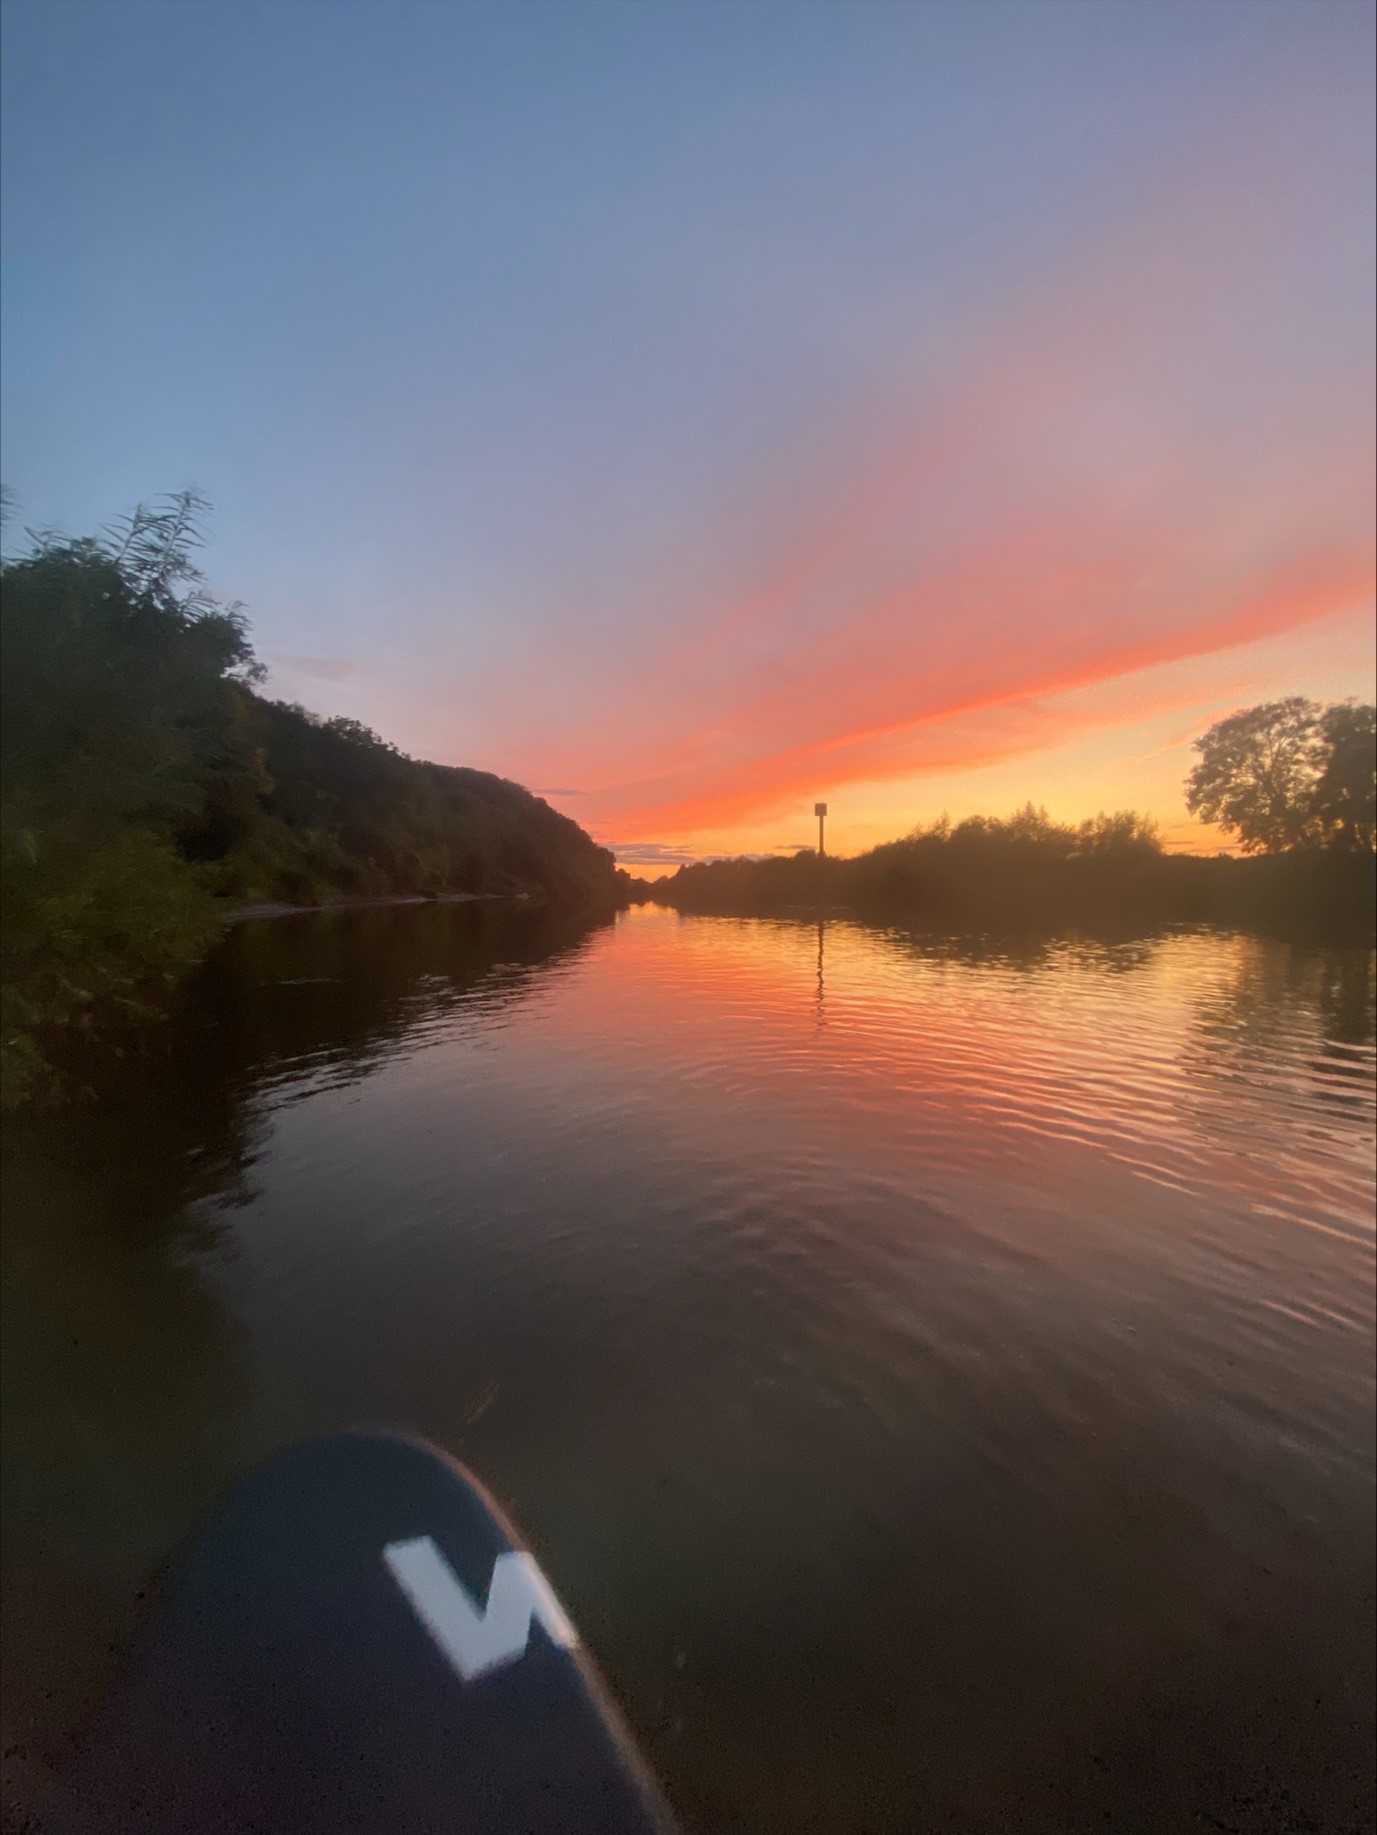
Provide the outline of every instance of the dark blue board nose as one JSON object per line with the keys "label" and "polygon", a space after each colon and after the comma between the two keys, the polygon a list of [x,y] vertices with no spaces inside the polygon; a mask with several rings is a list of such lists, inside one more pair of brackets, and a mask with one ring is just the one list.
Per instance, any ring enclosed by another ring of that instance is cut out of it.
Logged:
{"label": "dark blue board nose", "polygon": [[165,1576],[115,1692],[75,1766],[61,1827],[72,1831],[218,1835],[220,1831],[331,1831],[333,1835],[462,1835],[665,1835],[674,1824],[549,1585],[494,1503],[464,1468],[425,1443],[391,1434],[357,1432],[310,1443],[276,1458],[242,1482]]}

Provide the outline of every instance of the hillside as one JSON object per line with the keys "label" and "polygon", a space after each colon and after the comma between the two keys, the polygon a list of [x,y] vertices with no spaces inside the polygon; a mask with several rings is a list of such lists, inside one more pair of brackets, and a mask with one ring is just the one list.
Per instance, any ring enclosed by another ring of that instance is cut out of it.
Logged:
{"label": "hillside", "polygon": [[167,992],[206,951],[234,907],[255,902],[321,903],[335,897],[523,893],[572,907],[610,910],[623,895],[614,860],[573,822],[521,787],[489,773],[413,760],[354,720],[324,717],[264,697],[243,614],[206,596],[189,556],[198,502],[190,492],[105,537],[76,541],[38,535],[29,553],[0,567],[0,853],[4,870],[0,972],[4,1103],[60,1092],[68,1079],[58,1071],[82,1042],[130,1038],[164,1009]]}

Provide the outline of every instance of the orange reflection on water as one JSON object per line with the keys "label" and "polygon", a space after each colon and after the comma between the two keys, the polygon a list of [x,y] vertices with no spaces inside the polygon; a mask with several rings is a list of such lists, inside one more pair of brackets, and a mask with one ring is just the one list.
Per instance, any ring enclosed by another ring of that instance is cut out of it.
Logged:
{"label": "orange reflection on water", "polygon": [[1367,1146],[1351,1105],[1363,1102],[1371,1033],[1352,1048],[1325,1038],[1323,1009],[1330,1002],[1338,1029],[1363,1032],[1373,982],[1367,952],[1349,952],[1341,969],[1256,938],[1185,934],[1144,940],[925,938],[802,913],[796,921],[694,917],[646,906],[626,913],[543,1008],[539,1039],[576,1059],[581,1089],[634,1083],[678,1137],[677,1149],[707,1158],[747,1138],[755,1159],[823,1179],[842,1168],[966,1208],[973,1184],[999,1180],[1022,1205],[1045,1203],[1049,1228],[1101,1200],[1123,1227],[1210,1229],[1208,1216],[1183,1221],[1183,1210],[1208,1210],[1226,1190],[1238,1204],[1351,1235],[1367,1217]]}

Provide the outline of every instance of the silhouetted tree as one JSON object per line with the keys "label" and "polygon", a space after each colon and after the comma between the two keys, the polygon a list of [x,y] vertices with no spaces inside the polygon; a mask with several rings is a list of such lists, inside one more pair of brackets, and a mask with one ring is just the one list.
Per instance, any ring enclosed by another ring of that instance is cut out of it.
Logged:
{"label": "silhouetted tree", "polygon": [[1108,814],[1102,812],[1081,822],[1076,830],[1076,851],[1083,856],[1134,853],[1140,855],[1157,855],[1162,851],[1158,826],[1154,818],[1131,811],[1121,811]]}
{"label": "silhouetted tree", "polygon": [[1293,697],[1243,710],[1213,725],[1194,745],[1201,758],[1187,779],[1186,802],[1191,812],[1237,833],[1244,853],[1278,853],[1322,844],[1350,851],[1373,846],[1375,741],[1373,708],[1338,702],[1326,708],[1302,697]]}
{"label": "silhouetted tree", "polygon": [[1314,816],[1327,843],[1348,850],[1373,850],[1377,818],[1377,706],[1342,703],[1329,706],[1320,720],[1323,750],[1320,773],[1312,793]]}
{"label": "silhouetted tree", "polygon": [[1313,793],[1318,774],[1317,747],[1321,710],[1317,704],[1299,696],[1248,708],[1214,724],[1193,746],[1201,756],[1186,782],[1186,804],[1191,813],[1237,833],[1244,853],[1285,851],[1319,838],[1313,810]]}

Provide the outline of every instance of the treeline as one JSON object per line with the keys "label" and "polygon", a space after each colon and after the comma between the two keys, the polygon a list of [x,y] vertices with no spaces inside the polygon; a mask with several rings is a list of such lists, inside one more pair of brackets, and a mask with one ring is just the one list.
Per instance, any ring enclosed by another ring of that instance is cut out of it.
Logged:
{"label": "treeline", "polygon": [[93,539],[31,532],[29,551],[0,565],[0,1022],[3,1029],[3,1099],[7,1105],[57,1086],[57,1067],[80,1036],[112,1035],[159,1012],[162,996],[206,950],[234,905],[270,901],[312,903],[339,896],[525,893],[605,909],[622,896],[614,859],[571,821],[517,785],[484,773],[414,761],[351,719],[325,719],[264,697],[243,613],[206,595],[193,559],[201,500],[185,493]]}
{"label": "treeline", "polygon": [[1376,904],[1370,851],[1338,848],[1304,850],[1240,859],[1167,855],[1150,820],[1130,812],[1098,816],[1078,825],[1059,825],[1031,804],[1009,818],[974,817],[953,825],[945,819],[851,859],[820,857],[810,849],[785,858],[725,860],[686,866],[637,894],[685,911],[720,914],[781,913],[825,906],[892,921],[947,928],[1015,929],[1066,925],[1136,927],[1170,923],[1214,923],[1244,928],[1309,931],[1342,941],[1364,941],[1372,935]]}

